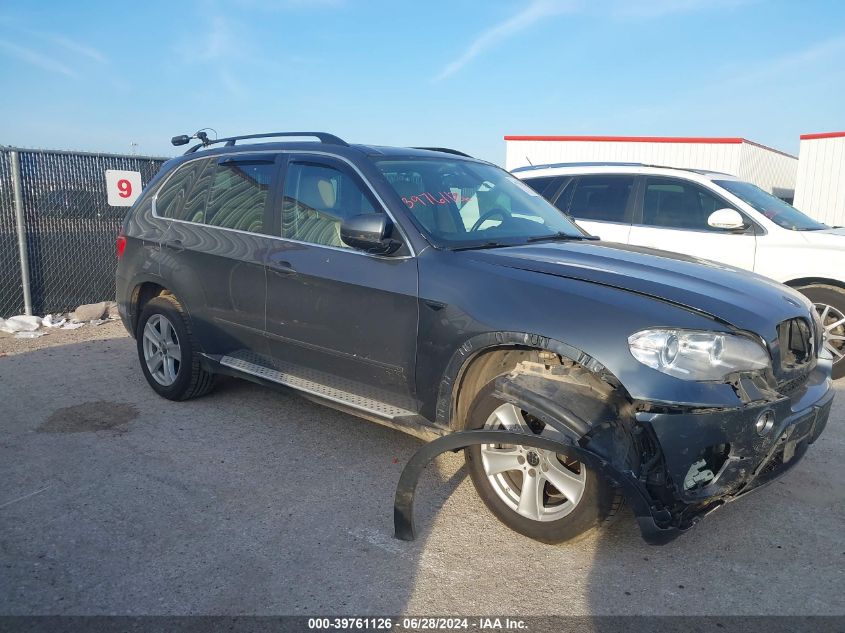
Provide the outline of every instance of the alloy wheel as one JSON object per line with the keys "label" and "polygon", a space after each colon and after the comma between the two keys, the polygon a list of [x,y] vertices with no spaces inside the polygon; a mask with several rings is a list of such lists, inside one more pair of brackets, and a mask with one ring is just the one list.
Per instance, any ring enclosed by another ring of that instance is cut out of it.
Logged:
{"label": "alloy wheel", "polygon": [[833,306],[821,303],[815,303],[814,305],[819,315],[824,328],[824,347],[832,354],[834,363],[842,362],[845,357],[845,315],[840,310]]}
{"label": "alloy wheel", "polygon": [[156,382],[165,387],[171,386],[176,380],[181,362],[181,349],[177,334],[171,322],[164,316],[160,314],[155,314],[147,320],[143,334],[143,352],[145,361],[150,374]]}
{"label": "alloy wheel", "polygon": [[[514,511],[527,518],[537,521],[552,521],[560,519],[572,512],[583,496],[586,480],[586,469],[582,464],[553,451],[537,449],[531,447],[497,444],[484,444],[480,448],[483,469],[491,485],[499,498]],[[512,404],[503,404],[492,412],[485,425],[486,429],[499,429],[536,435],[555,432],[543,423],[529,416]]]}

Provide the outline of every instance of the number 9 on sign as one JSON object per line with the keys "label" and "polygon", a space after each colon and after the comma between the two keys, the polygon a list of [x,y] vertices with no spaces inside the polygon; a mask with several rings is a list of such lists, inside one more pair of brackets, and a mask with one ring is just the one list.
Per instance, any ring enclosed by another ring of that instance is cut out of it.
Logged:
{"label": "number 9 on sign", "polygon": [[140,172],[133,171],[111,170],[106,170],[105,174],[106,178],[106,187],[109,206],[131,206],[140,195],[142,186]]}
{"label": "number 9 on sign", "polygon": [[121,179],[117,181],[118,195],[122,198],[129,198],[132,194],[132,186],[131,182],[127,179]]}

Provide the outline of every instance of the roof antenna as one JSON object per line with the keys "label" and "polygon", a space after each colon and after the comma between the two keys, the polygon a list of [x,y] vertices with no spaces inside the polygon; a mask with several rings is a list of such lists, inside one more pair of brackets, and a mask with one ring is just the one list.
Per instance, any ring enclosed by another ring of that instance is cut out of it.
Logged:
{"label": "roof antenna", "polygon": [[526,161],[530,164],[529,165],[533,167],[534,166],[533,164],[528,157],[529,156],[525,156]]}

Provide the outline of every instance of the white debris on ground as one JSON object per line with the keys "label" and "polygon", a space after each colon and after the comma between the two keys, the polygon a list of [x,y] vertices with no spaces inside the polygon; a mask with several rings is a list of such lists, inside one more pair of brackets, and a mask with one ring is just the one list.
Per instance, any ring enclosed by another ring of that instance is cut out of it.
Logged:
{"label": "white debris on ground", "polygon": [[119,319],[117,303],[113,301],[105,301],[100,303],[79,305],[73,312],[66,314],[48,314],[43,317],[22,315],[14,316],[4,319],[0,318],[0,332],[12,333],[15,338],[37,338],[44,335],[47,329],[55,329],[74,330],[82,327],[87,324],[93,326],[99,326],[109,321]]}
{"label": "white debris on ground", "polygon": [[38,330],[42,324],[42,318],[35,316],[20,315],[11,317],[5,320],[0,319],[0,330],[11,333],[28,332]]}

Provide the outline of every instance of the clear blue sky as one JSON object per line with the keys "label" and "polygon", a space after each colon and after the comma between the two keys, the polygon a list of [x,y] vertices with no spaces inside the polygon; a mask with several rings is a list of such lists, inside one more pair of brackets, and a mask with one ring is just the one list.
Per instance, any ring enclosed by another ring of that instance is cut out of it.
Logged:
{"label": "clear blue sky", "polygon": [[505,134],[739,135],[795,153],[800,133],[845,129],[845,2],[740,0],[527,0],[523,1],[487,0],[252,0],[140,2],[25,2],[0,1],[0,144],[123,152],[134,142],[143,154],[174,155],[169,136],[211,126],[223,135],[280,130],[313,129],[333,132],[351,141],[381,144],[451,146],[503,164]]}

